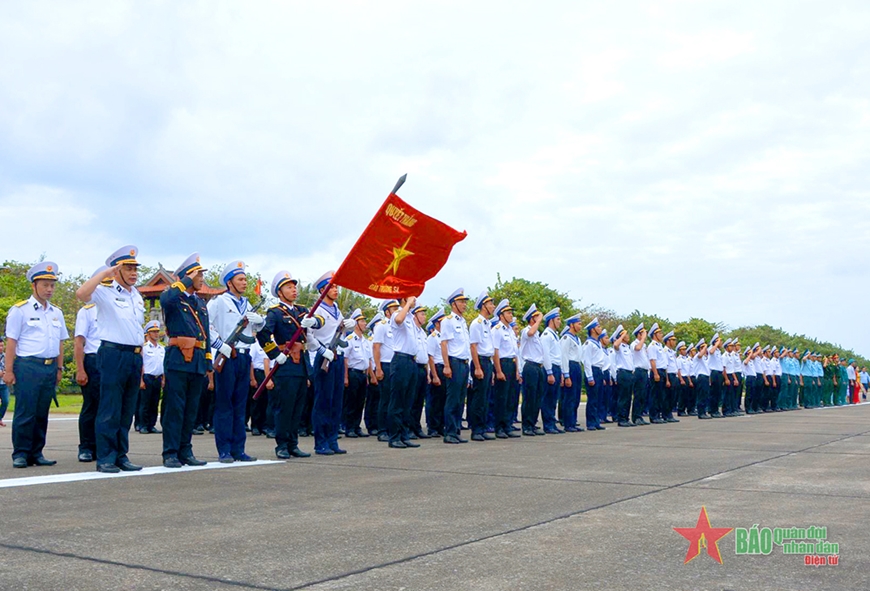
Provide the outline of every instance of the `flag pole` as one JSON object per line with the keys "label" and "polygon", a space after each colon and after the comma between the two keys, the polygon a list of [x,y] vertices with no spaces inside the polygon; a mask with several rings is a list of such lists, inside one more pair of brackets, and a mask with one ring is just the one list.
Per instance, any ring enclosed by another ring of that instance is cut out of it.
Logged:
{"label": "flag pole", "polygon": [[[306,318],[312,317],[333,284],[335,279],[339,274],[344,263],[344,260],[331,280],[322,291],[320,295],[307,314]],[[268,373],[258,387],[252,398],[255,400],[259,399],[266,385],[276,372],[279,366],[277,363],[271,363],[274,360],[270,360],[270,369]],[[303,329],[300,325],[292,336],[290,340],[286,342],[281,352],[288,357],[293,345],[298,341],[301,336]],[[407,172],[399,178],[391,194],[395,194],[404,183],[407,177]],[[353,252],[356,245],[349,252]],[[363,237],[361,233],[360,239]]]}

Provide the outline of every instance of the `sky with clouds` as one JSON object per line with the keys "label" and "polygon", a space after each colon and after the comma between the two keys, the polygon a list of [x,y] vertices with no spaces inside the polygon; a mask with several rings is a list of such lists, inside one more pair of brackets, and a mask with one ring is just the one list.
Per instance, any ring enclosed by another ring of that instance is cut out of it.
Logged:
{"label": "sky with clouds", "polygon": [[694,315],[736,326],[766,323],[870,353],[867,326],[867,255],[870,250],[870,3],[770,1],[752,2],[107,2],[4,3],[0,9],[0,259],[35,260],[43,253],[68,273],[91,273],[118,246],[135,243],[144,263],[174,269],[190,252],[199,251],[208,266],[241,258],[267,279],[283,267],[307,281],[337,266],[402,172],[409,174],[400,196],[416,207],[469,234],[422,297],[431,304],[461,285],[472,295],[495,283],[497,273],[543,281],[581,301],[627,313],[635,309],[680,321]]}

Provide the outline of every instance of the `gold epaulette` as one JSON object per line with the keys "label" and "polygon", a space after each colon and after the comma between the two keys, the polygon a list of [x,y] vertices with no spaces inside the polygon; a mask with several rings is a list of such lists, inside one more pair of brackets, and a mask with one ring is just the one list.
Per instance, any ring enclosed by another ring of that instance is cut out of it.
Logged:
{"label": "gold epaulette", "polygon": [[185,286],[182,282],[178,281],[175,282],[171,284],[172,285],[170,286],[176,288],[182,291],[186,291],[187,288]]}
{"label": "gold epaulette", "polygon": [[21,307],[27,303],[28,301],[29,300],[24,300],[14,304],[14,307]]}
{"label": "gold epaulette", "polygon": [[90,309],[96,306],[96,304],[94,303],[88,303],[83,306],[84,309]]}

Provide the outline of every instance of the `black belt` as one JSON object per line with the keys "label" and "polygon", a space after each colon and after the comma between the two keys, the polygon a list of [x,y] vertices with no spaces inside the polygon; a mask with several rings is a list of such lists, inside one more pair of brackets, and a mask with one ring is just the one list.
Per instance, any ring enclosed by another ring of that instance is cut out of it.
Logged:
{"label": "black belt", "polygon": [[16,357],[16,362],[21,362],[21,361],[34,363],[47,366],[51,365],[56,363],[57,358],[43,358],[31,356],[24,357]]}
{"label": "black belt", "polygon": [[440,368],[439,367],[443,369],[444,365],[443,363],[436,363],[434,364],[436,368]]}
{"label": "black belt", "polygon": [[366,370],[361,370],[353,368],[349,368],[350,373],[351,372],[354,372],[362,374],[366,374]]}
{"label": "black belt", "polygon": [[95,357],[98,355],[95,353],[87,353],[83,356],[85,356],[85,358],[90,357]]}
{"label": "black belt", "polygon": [[142,350],[142,346],[128,345],[116,343],[108,341],[102,341],[101,345],[106,347],[128,352],[132,352],[138,354],[140,354]]}
{"label": "black belt", "polygon": [[414,360],[415,359],[415,355],[408,354],[400,352],[394,352],[394,359],[397,357],[410,359]]}
{"label": "black belt", "polygon": [[530,365],[534,367],[542,367],[542,364],[537,362],[530,361],[526,361],[525,364]]}

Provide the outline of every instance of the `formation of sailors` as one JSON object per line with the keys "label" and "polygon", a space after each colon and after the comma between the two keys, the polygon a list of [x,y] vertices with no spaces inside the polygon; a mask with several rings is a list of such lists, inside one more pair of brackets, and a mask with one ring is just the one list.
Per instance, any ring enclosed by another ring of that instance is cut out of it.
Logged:
{"label": "formation of sailors", "polygon": [[[723,340],[718,333],[689,345],[657,324],[636,326],[630,333],[620,324],[610,335],[597,318],[585,324],[577,314],[563,320],[559,307],[542,313],[534,303],[523,313],[521,329],[508,299],[496,303],[485,291],[474,300],[475,318],[465,321],[470,300],[460,287],[447,298],[450,312],[426,309],[414,297],[380,302],[376,316],[368,320],[359,308],[345,317],[339,309],[331,270],[315,281],[323,301],[313,315],[298,303],[298,281],[284,269],[275,275],[270,290],[278,302],[261,316],[244,296],[248,279],[243,261],[233,261],[219,274],[226,291],[206,303],[197,293],[205,282],[198,254],[192,254],[175,270],[176,280],[159,296],[167,345],[160,344],[160,321],[144,322],[144,301],[135,287],[138,277],[137,247],[129,245],[115,251],[75,294],[85,304],[77,313],[75,333],[76,380],[83,393],[78,459],[109,473],[142,469],[128,459],[130,425],[141,433],[162,433],[164,467],[206,464],[193,454],[192,435],[211,427],[219,462],[255,461],[246,451],[247,432],[274,437],[277,458],[309,457],[299,446],[300,435],[313,434],[316,455],[344,454],[338,439],[374,436],[396,449],[420,447],[419,440],[438,437],[446,444],[463,444],[463,417],[473,442],[607,429],[605,423],[628,427],[679,422],[678,416],[705,419],[856,403],[861,385],[854,361],[758,343],[744,347],[737,338]],[[27,273],[34,295],[12,307],[8,313],[5,382],[16,389],[16,412],[12,430],[14,467],[55,464],[43,456],[49,407],[64,365],[61,342],[69,338],[61,310],[50,303],[58,273],[57,264],[46,261],[33,266]],[[263,397],[252,401],[251,394],[266,380]],[[579,416],[583,392],[587,396],[584,417]],[[295,332],[303,336],[290,346]]]}

